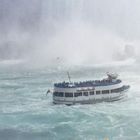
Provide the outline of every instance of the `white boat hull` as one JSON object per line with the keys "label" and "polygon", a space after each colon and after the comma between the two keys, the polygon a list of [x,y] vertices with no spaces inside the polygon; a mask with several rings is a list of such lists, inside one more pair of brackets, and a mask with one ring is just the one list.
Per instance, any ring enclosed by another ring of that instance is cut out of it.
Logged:
{"label": "white boat hull", "polygon": [[119,93],[115,93],[111,94],[112,93],[105,95],[92,95],[85,97],[82,96],[80,97],[64,98],[66,97],[62,98],[63,97],[59,98],[61,97],[53,97],[53,103],[56,104],[64,104],[68,105],[81,104],[93,104],[101,102],[111,102],[123,99],[123,98],[127,96],[126,95],[125,93],[128,89]]}

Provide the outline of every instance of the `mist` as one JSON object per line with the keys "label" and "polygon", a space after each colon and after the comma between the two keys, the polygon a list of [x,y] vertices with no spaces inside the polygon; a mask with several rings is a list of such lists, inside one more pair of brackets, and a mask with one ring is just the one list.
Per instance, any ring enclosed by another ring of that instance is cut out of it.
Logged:
{"label": "mist", "polygon": [[130,1],[132,0],[125,0],[113,1],[109,0],[105,1],[89,0],[70,0],[72,1],[64,0],[44,0],[40,1],[36,0],[29,0],[31,1],[23,0],[20,1],[16,0],[11,1],[9,0],[2,0],[0,4],[0,64],[12,64],[28,66],[33,67],[41,67],[53,65],[88,65],[103,64],[121,61],[125,61],[130,59],[134,59],[139,60],[139,40],[140,28],[139,26],[140,14],[138,5],[140,4],[139,0]]}

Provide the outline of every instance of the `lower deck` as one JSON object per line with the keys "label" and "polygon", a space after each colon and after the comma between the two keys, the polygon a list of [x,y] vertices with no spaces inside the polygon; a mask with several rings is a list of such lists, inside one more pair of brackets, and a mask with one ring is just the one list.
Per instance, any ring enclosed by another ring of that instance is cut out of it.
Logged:
{"label": "lower deck", "polygon": [[68,100],[55,100],[54,98],[53,103],[56,104],[64,104],[68,105],[81,104],[93,104],[103,102],[111,102],[120,100],[124,98],[125,96],[126,98],[126,94],[122,94],[112,97],[97,98],[93,98],[81,100],[70,100],[72,101]]}
{"label": "lower deck", "polygon": [[72,104],[81,103],[79,104],[94,103],[104,101],[111,101],[118,100],[125,96],[124,92],[126,92],[129,88],[129,86],[122,86],[121,88],[113,90],[109,90],[97,91],[86,91],[71,93],[63,93],[63,95],[61,91],[61,94],[57,92],[54,92],[53,95],[53,102],[57,104]]}

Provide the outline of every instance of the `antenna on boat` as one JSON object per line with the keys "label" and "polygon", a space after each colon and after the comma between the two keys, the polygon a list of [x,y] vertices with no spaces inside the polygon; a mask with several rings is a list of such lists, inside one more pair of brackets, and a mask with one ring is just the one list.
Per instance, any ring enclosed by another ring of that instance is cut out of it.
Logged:
{"label": "antenna on boat", "polygon": [[67,72],[68,77],[70,84],[71,82],[71,78],[69,72]]}

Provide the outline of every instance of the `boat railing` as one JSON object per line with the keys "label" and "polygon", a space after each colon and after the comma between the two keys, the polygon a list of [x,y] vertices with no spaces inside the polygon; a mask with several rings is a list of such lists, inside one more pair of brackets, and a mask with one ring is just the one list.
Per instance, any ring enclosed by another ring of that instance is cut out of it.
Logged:
{"label": "boat railing", "polygon": [[114,81],[106,79],[104,79],[102,80],[89,81],[79,82],[69,83],[69,82],[55,83],[54,86],[56,87],[65,88],[80,87],[88,87],[93,86],[91,87],[96,86],[105,86],[119,83],[122,81],[119,79],[117,79]]}

